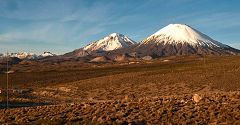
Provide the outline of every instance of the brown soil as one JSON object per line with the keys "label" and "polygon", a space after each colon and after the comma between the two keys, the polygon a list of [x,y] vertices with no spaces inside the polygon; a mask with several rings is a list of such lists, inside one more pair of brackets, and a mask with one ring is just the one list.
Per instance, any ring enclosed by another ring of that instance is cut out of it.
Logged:
{"label": "brown soil", "polygon": [[147,98],[149,97],[140,98],[137,100],[134,98],[130,98],[126,97],[122,100],[102,101],[90,101],[83,103],[77,103],[65,104],[49,106],[43,106],[26,108],[8,109],[2,109],[0,113],[0,123],[21,124],[157,124],[212,124],[233,124],[237,125],[240,124],[240,93],[234,92],[236,93],[230,92],[232,93],[211,93],[204,95],[205,94],[200,95],[202,99],[197,103],[192,100],[192,95],[170,96],[162,96]]}
{"label": "brown soil", "polygon": [[[106,64],[105,63],[97,64],[86,64],[78,65],[81,63],[75,62],[66,62],[58,64],[51,64],[47,65],[35,63],[33,64],[19,64],[12,67],[16,72],[10,75],[12,86],[16,88],[32,88],[31,92],[27,93],[23,96],[11,96],[12,100],[27,100],[27,102],[47,102],[47,104],[56,104],[58,105],[8,109],[1,109],[0,118],[0,122],[5,123],[33,123],[33,124],[49,122],[58,124],[63,123],[89,124],[102,123],[117,123],[121,124],[126,123],[147,124],[217,124],[221,123],[226,124],[239,124],[240,117],[239,113],[240,107],[240,96],[239,92],[240,88],[240,56],[226,56],[224,57],[208,57],[204,58],[198,57],[180,57],[161,59],[143,62]],[[193,94],[199,94],[202,99],[197,103],[192,100]],[[4,83],[5,74],[0,74],[0,82]],[[3,103],[5,99],[3,95],[1,99]],[[2,84],[2,88],[6,87]]]}

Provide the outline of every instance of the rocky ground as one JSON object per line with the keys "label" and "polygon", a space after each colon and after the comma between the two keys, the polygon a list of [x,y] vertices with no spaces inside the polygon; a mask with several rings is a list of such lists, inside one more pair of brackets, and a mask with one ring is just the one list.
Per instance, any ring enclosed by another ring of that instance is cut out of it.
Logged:
{"label": "rocky ground", "polygon": [[[240,60],[239,56],[230,56],[228,57],[186,58],[185,57],[168,59],[168,61],[160,60],[149,61],[136,64],[123,65],[117,64],[115,65],[99,64],[100,67],[92,68],[82,68],[72,64],[67,65],[63,64],[58,64],[59,68],[49,65],[46,67],[39,66],[44,71],[39,71],[30,65],[15,65],[22,70],[10,74],[10,87],[18,89],[27,89],[32,90],[23,94],[9,95],[11,105],[10,109],[5,108],[6,95],[0,95],[0,124],[202,124],[236,124],[240,124],[240,76]],[[6,74],[0,74],[0,83],[6,82]],[[0,84],[1,88],[6,88],[5,84]],[[26,73],[25,69],[32,69]]]}
{"label": "rocky ground", "polygon": [[214,93],[200,94],[173,96],[145,97],[137,99],[131,98],[127,96],[123,99],[119,100],[97,101],[98,102],[91,101],[79,103],[61,104],[62,105],[42,106],[34,107],[11,109],[0,109],[0,123],[3,124],[7,123],[12,124],[143,124],[199,124],[201,125],[206,124],[210,124],[214,125],[221,124],[227,125],[231,124],[240,125],[240,92],[230,92],[228,93]]}

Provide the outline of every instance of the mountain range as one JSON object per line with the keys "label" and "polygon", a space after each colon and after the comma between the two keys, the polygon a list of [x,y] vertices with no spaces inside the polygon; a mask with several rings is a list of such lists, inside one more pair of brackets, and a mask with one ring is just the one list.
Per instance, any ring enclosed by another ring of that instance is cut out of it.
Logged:
{"label": "mountain range", "polygon": [[[46,57],[55,56],[57,55],[50,52],[43,52],[42,54],[38,55],[33,53],[23,52],[19,52],[17,53],[12,53],[8,54],[9,57],[22,59],[23,60],[32,60],[45,58]],[[4,57],[8,55],[7,54],[0,54],[0,57]]]}
{"label": "mountain range", "polygon": [[[80,58],[86,61],[91,62],[96,62],[100,60],[102,62],[109,60],[117,61],[139,59],[146,59],[148,60],[154,58],[173,56],[190,55],[238,55],[240,52],[240,50],[234,48],[219,42],[204,34],[188,25],[184,24],[170,24],[156,32],[140,42],[136,42],[127,36],[119,33],[113,33],[101,39],[94,41],[87,45],[81,48],[75,50],[71,52],[58,56],[49,52],[44,52],[43,54],[39,55],[23,52],[25,53],[13,53],[9,56],[16,57],[22,59],[35,59],[39,60],[43,59],[44,61],[51,60],[55,60],[76,59]],[[43,57],[52,57],[46,59]]]}
{"label": "mountain range", "polygon": [[64,55],[64,57],[70,57],[74,58],[79,57],[91,56],[95,57],[100,56],[104,56],[110,58],[122,55],[126,56],[142,58],[146,56],[150,56],[153,58],[163,57],[170,56],[193,55],[235,55],[240,53],[239,50],[219,42],[204,34],[188,25],[184,24],[169,24],[169,25],[161,29],[155,33],[138,43],[132,40],[128,37],[124,35],[116,33],[111,34],[107,36],[102,39],[95,41],[84,47],[73,51]]}

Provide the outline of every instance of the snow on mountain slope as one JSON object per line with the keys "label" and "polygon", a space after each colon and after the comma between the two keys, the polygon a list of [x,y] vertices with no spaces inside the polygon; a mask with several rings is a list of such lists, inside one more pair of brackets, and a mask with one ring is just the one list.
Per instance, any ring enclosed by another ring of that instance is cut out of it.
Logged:
{"label": "snow on mountain slope", "polygon": [[88,51],[108,51],[115,50],[121,48],[129,47],[131,45],[137,43],[126,36],[121,34],[115,33],[113,33],[111,34],[110,35],[92,43],[83,48],[83,50]]}
{"label": "snow on mountain slope", "polygon": [[[20,59],[32,59],[30,60],[34,59],[38,59],[50,56],[55,56],[57,55],[50,53],[52,52],[44,52],[43,54],[39,55],[33,53],[23,52],[19,52],[15,53],[9,53],[8,56],[11,57],[16,57]],[[6,57],[7,55],[5,52],[4,54],[0,54],[1,59],[2,57]]]}
{"label": "snow on mountain slope", "polygon": [[56,55],[50,52],[45,52],[42,54],[38,56],[43,58],[44,57],[54,56]]}
{"label": "snow on mountain slope", "polygon": [[16,57],[20,59],[37,59],[38,57],[39,56],[33,53],[21,52],[17,52],[19,53],[12,53],[11,52],[10,57]]}
{"label": "snow on mountain slope", "polygon": [[172,56],[185,55],[235,55],[240,53],[240,51],[227,45],[226,45],[214,40],[208,36],[189,26],[185,24],[169,24],[169,25],[161,29],[157,32],[150,36],[144,40],[135,48],[132,50],[138,53],[138,56],[146,56],[150,55],[154,57]]}
{"label": "snow on mountain slope", "polygon": [[169,24],[169,25],[161,29],[160,30],[149,37],[144,41],[143,40],[143,44],[145,44],[154,39],[154,40],[156,43],[173,44],[182,44],[186,43],[191,45],[192,46],[199,46],[218,47],[227,47],[227,46],[214,40],[208,36],[189,26],[185,24]]}

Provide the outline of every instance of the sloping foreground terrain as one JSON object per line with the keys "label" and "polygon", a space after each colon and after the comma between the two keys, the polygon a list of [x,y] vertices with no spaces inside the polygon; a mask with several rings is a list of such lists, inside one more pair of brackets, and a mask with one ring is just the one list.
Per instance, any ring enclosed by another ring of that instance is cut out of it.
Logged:
{"label": "sloping foreground terrain", "polygon": [[[31,107],[26,107],[7,109],[3,107],[0,111],[0,123],[44,124],[61,124],[65,123],[70,124],[76,123],[77,124],[126,124],[130,123],[137,124],[228,124],[239,124],[240,116],[239,109],[240,111],[240,56],[226,56],[210,57],[181,57],[169,58],[140,62],[133,64],[95,64],[95,68],[89,68],[78,66],[72,63],[65,64],[43,65],[36,66],[30,64],[16,65],[11,68],[22,69],[10,75],[10,82],[17,88],[28,88],[32,90],[22,95],[10,95],[11,101],[25,103],[41,103],[50,105]],[[1,83],[4,83],[5,74],[0,74]],[[5,97],[1,96],[1,102],[5,102]],[[24,67],[32,70],[24,70]],[[2,84],[2,88],[6,87]]]}

